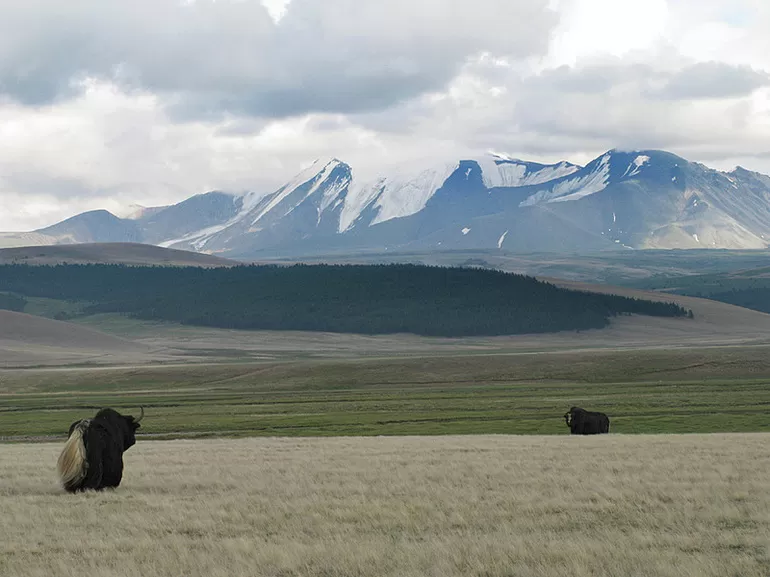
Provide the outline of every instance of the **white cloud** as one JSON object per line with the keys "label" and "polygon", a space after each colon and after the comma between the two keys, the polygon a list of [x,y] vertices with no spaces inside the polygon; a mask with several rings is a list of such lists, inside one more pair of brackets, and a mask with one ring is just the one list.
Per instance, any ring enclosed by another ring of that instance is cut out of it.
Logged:
{"label": "white cloud", "polygon": [[380,109],[431,90],[441,90],[468,58],[485,51],[500,55],[527,56],[546,51],[548,33],[556,18],[544,0],[389,0],[385,2],[354,0],[295,0],[282,6],[275,2],[268,3],[272,17],[263,3],[255,0],[132,0],[73,0],[62,5],[59,0],[16,0],[4,8],[0,26],[0,92],[26,104],[47,104],[74,96],[83,77],[157,94],[179,119],[219,119],[226,113],[277,118],[316,112],[344,112]]}
{"label": "white cloud", "polygon": [[[439,159],[491,148],[533,160],[586,162],[611,147],[662,148],[722,169],[738,164],[770,174],[770,34],[770,4],[763,0],[552,0],[543,2],[499,0],[440,0],[375,2],[371,0],[139,0],[129,3],[112,0],[2,0],[0,31],[0,230],[25,230],[45,226],[82,210],[171,203],[211,189],[269,191],[316,157],[337,156],[361,171],[416,158]],[[549,3],[560,19],[544,8]]]}
{"label": "white cloud", "polygon": [[261,0],[261,2],[268,12],[274,22],[279,23],[284,16],[291,0]]}
{"label": "white cloud", "polygon": [[667,0],[646,0],[642,2],[635,0],[560,0],[555,4],[561,15],[561,21],[554,34],[548,55],[544,63],[548,68],[563,65],[573,66],[582,61],[604,56],[622,57],[635,52],[650,50],[664,37],[669,21],[669,8]]}

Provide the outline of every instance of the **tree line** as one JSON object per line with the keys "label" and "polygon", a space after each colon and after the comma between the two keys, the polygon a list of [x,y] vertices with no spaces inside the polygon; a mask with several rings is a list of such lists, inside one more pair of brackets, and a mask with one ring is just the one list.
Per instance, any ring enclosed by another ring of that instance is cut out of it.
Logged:
{"label": "tree line", "polygon": [[474,268],[449,268],[418,265],[246,265],[228,268],[170,267],[141,267],[117,265],[74,265],[34,266],[17,264],[0,266],[0,291],[23,297],[44,297],[84,303],[83,314],[120,313],[139,319],[171,321],[191,325],[241,329],[297,330],[379,334],[402,332],[435,336],[501,335],[604,328],[613,316],[629,314],[669,317],[686,316],[689,312],[676,304],[564,289],[528,276]]}

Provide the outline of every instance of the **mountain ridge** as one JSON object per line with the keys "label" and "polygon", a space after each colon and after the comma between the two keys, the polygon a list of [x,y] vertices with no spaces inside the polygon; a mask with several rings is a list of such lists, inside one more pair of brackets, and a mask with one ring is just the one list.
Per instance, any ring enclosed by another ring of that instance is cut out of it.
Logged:
{"label": "mountain ridge", "polygon": [[196,195],[172,206],[150,208],[140,207],[124,220],[104,211],[90,211],[33,233],[60,243],[101,242],[139,242],[236,258],[253,258],[258,256],[317,254],[328,251],[493,249],[512,251],[578,251],[683,248],[761,249],[770,246],[770,176],[737,167],[731,172],[721,172],[665,151],[611,149],[583,166],[564,161],[552,164],[528,162],[497,153],[474,157],[399,167],[372,178],[362,178],[356,169],[336,157],[318,160],[267,196],[252,192],[238,195],[217,191]]}

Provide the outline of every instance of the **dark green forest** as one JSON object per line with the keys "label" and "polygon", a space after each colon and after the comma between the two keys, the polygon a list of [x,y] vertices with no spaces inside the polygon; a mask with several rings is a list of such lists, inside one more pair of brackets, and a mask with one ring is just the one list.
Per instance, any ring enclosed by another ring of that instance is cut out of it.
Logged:
{"label": "dark green forest", "polygon": [[140,267],[116,265],[66,265],[48,266],[0,265],[0,292],[23,297],[43,297],[82,303],[81,314],[120,313],[139,319],[171,321],[184,324],[225,328],[322,331],[370,334],[401,333],[442,336],[499,335],[593,329],[606,326],[613,315],[630,314],[671,317],[688,315],[688,311],[674,304],[562,289],[531,277],[483,269],[434,267],[415,265],[352,265],[241,266],[229,268],[167,267]]}

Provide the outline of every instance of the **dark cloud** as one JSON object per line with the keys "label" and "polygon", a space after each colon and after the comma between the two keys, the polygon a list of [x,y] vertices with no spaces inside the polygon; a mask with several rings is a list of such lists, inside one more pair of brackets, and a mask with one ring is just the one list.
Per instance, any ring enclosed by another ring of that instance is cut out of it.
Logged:
{"label": "dark cloud", "polygon": [[528,84],[532,89],[540,91],[556,91],[560,93],[593,94],[606,92],[618,84],[645,78],[651,75],[652,71],[647,65],[589,66],[577,68],[564,66],[545,71],[539,75],[529,79]]}
{"label": "dark cloud", "polygon": [[[516,94],[515,117],[519,129],[524,132],[534,132],[555,136],[571,136],[594,140],[610,140],[619,146],[640,141],[649,142],[651,146],[698,141],[745,128],[752,113],[747,97],[770,80],[767,74],[743,67],[719,63],[701,63],[683,66],[676,70],[658,70],[647,64],[626,64],[620,62],[603,66],[576,68],[559,68],[528,79],[512,78]],[[711,116],[710,110],[719,113],[718,117]]]}
{"label": "dark cloud", "polygon": [[443,86],[454,77],[469,57],[485,52],[517,58],[542,53],[547,49],[548,35],[556,20],[545,0],[439,0],[368,2],[357,0],[293,0],[277,26],[257,0],[197,0],[188,4],[175,0],[70,0],[28,0],[4,7],[0,27],[0,91],[25,104],[38,105],[74,96],[83,78],[107,80],[128,89],[144,90],[164,97],[178,118],[218,118],[224,113],[269,117],[283,117],[311,112],[349,112],[380,109]]}
{"label": "dark cloud", "polygon": [[734,66],[719,62],[702,62],[682,69],[672,76],[658,93],[662,97],[681,100],[742,97],[749,94],[761,87],[770,84],[770,75],[762,71],[757,71],[747,66]]}
{"label": "dark cloud", "polygon": [[[723,151],[733,148],[750,151],[760,136],[751,126],[756,120],[750,95],[760,86],[744,81],[747,69],[726,64],[717,66],[666,62],[670,69],[657,69],[651,64],[628,62],[613,57],[602,64],[551,69],[532,75],[524,75],[512,68],[507,76],[493,75],[468,67],[463,73],[476,79],[477,83],[456,81],[449,92],[438,99],[421,98],[382,111],[355,116],[357,122],[379,133],[428,134],[436,138],[451,139],[477,149],[516,150],[523,154],[558,154],[572,150],[600,151],[615,147],[638,148],[692,148],[710,141]],[[701,77],[731,83],[730,89],[721,89],[722,98],[705,98],[705,83],[695,83],[686,98],[683,90],[676,99],[671,87],[685,78]],[[765,74],[753,72],[761,82]]]}
{"label": "dark cloud", "polygon": [[706,62],[687,65],[673,71],[664,67],[656,68],[648,64],[617,62],[609,64],[578,67],[563,66],[546,71],[529,81],[530,86],[537,90],[584,94],[598,94],[626,86],[633,87],[649,96],[674,100],[719,99],[745,96],[770,83],[770,75],[763,71],[758,71],[746,66],[737,66],[720,62]]}

